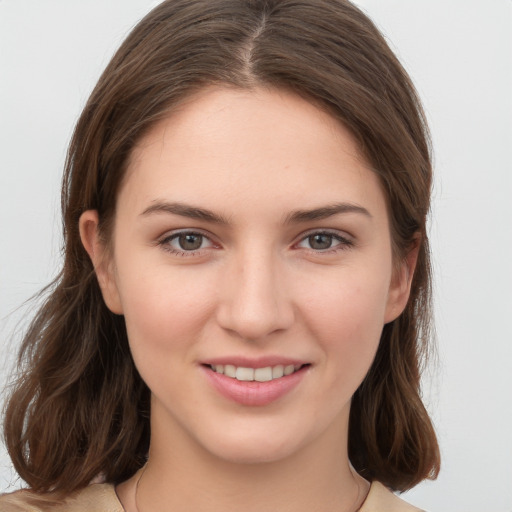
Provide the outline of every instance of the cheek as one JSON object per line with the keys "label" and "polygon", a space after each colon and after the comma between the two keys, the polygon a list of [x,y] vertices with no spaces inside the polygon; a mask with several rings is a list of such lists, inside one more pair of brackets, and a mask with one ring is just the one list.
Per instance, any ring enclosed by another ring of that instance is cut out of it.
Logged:
{"label": "cheek", "polygon": [[303,303],[302,315],[309,328],[321,345],[327,357],[331,362],[356,373],[366,372],[367,367],[371,364],[379,343],[385,316],[389,284],[387,273],[377,271],[362,271],[354,269],[346,269],[337,276],[327,280],[317,280],[314,286],[309,286],[308,300]]}
{"label": "cheek", "polygon": [[180,360],[188,355],[183,351],[190,345],[190,339],[197,339],[205,322],[214,306],[215,289],[212,283],[196,273],[175,272],[169,267],[156,265],[152,268],[141,269],[137,264],[119,268],[118,278],[120,292],[130,345],[135,359],[140,362],[149,361],[157,362],[167,353],[172,353],[174,357],[168,361]]}

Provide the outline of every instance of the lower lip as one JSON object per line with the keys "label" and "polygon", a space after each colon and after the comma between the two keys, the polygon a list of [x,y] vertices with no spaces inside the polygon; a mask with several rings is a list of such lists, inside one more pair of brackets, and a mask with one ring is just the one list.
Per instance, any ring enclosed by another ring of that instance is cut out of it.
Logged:
{"label": "lower lip", "polygon": [[309,366],[305,366],[290,375],[286,376],[266,382],[248,381],[240,381],[215,372],[208,366],[202,366],[206,376],[211,385],[224,397],[242,405],[253,406],[264,406],[276,401],[289,393],[300,383],[306,372]]}

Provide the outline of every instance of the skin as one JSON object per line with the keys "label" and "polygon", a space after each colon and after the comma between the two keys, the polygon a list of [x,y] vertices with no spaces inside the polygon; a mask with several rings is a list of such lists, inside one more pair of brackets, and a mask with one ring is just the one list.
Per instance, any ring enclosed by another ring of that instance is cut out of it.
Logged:
{"label": "skin", "polygon": [[[399,316],[407,301],[416,257],[413,250],[400,266],[393,263],[386,201],[380,182],[362,157],[350,133],[336,120],[310,103],[290,93],[260,88],[250,91],[208,87],[151,130],[135,147],[118,198],[111,247],[104,247],[97,236],[97,212],[86,211],[79,220],[82,240],[93,261],[106,304],[112,311],[125,316],[130,345],[137,368],[152,392],[150,459],[138,486],[136,506],[134,496],[138,475],[116,488],[126,511],[159,511],[353,510],[363,498],[369,485],[350,469],[347,452],[347,433],[351,398],[373,362],[383,325]],[[268,356],[292,357],[308,365],[298,385],[280,399],[263,406],[242,405],[219,394],[205,377],[204,362],[212,358],[241,356],[252,359]],[[163,204],[184,204],[209,210],[223,222],[193,218]],[[350,210],[317,218],[293,214],[341,205]],[[181,247],[177,232],[195,233],[198,250]]]}

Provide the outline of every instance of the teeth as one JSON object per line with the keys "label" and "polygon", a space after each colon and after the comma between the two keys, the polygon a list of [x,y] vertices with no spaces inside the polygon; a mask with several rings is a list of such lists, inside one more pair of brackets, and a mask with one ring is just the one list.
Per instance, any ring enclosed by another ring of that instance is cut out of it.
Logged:
{"label": "teeth", "polygon": [[283,376],[284,374],[284,366],[282,365],[278,365],[272,368],[272,378],[279,378]]}
{"label": "teeth", "polygon": [[267,382],[281,377],[290,375],[302,367],[302,365],[277,365],[273,367],[255,368],[238,367],[231,365],[212,365],[211,367],[214,372],[222,374],[240,381],[248,381]]}
{"label": "teeth", "polygon": [[272,375],[272,368],[270,367],[266,367],[264,368],[259,368],[254,371],[254,380],[260,382],[264,382],[272,380],[273,376]]}
{"label": "teeth", "polygon": [[[229,377],[234,378],[236,377],[236,367],[232,365],[225,365],[224,368],[224,374]],[[218,370],[216,369],[215,369],[216,371]]]}
{"label": "teeth", "polygon": [[235,378],[240,381],[253,381],[254,379],[254,369],[251,368],[237,367],[236,371]]}
{"label": "teeth", "polygon": [[288,365],[284,367],[284,375],[286,376],[292,374],[295,370],[295,369],[294,365]]}

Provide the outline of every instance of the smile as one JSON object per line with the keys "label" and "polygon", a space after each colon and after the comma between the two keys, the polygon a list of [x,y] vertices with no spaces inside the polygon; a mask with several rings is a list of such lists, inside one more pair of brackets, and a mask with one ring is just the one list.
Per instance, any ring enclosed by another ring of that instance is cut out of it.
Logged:
{"label": "smile", "polygon": [[211,369],[218,374],[222,374],[230,378],[246,382],[254,381],[259,382],[267,382],[287,376],[291,375],[300,369],[304,365],[282,365],[270,366],[259,368],[251,368],[226,364],[226,365],[219,364],[217,365],[210,365]]}
{"label": "smile", "polygon": [[286,396],[299,386],[309,372],[311,363],[302,364],[298,363],[292,365],[290,361],[283,362],[286,364],[276,364],[277,361],[261,361],[250,366],[244,360],[236,361],[238,365],[221,362],[213,361],[200,365],[208,382],[224,398],[244,406],[266,406]]}

